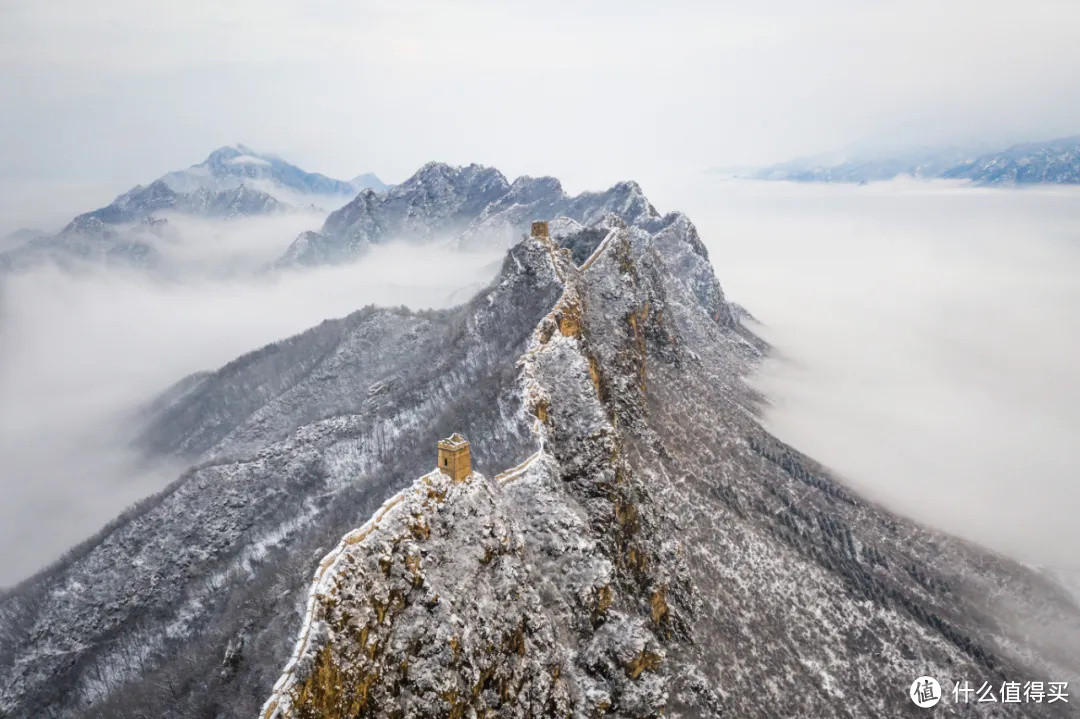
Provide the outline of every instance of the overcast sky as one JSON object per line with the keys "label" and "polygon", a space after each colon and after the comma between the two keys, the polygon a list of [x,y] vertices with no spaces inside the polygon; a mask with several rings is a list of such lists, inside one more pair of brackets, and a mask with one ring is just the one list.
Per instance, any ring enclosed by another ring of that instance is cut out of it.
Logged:
{"label": "overcast sky", "polygon": [[904,179],[867,186],[713,180],[679,191],[710,252],[711,261],[728,297],[744,305],[765,324],[755,329],[775,345],[773,354],[753,380],[771,400],[764,417],[769,430],[830,468],[859,493],[901,513],[1032,563],[1052,565],[1070,572],[1080,586],[1080,485],[1077,481],[1080,391],[1080,187],[989,189]]}
{"label": "overcast sky", "polygon": [[[555,174],[573,189],[606,186],[627,176],[647,183],[714,165],[760,164],[863,142],[930,143],[1035,139],[1080,133],[1080,4],[1072,0],[973,0],[694,2],[409,2],[186,1],[100,0],[96,2],[0,0],[0,182],[20,193],[19,211],[29,217],[35,191],[63,182],[62,189],[104,199],[166,171],[199,162],[216,146],[237,142],[284,155],[304,168],[347,178],[366,170],[398,182],[428,160],[493,163],[508,174]],[[82,195],[72,210],[87,209]]]}
{"label": "overcast sky", "polygon": [[[702,228],[724,287],[768,323],[767,334],[781,350],[759,380],[775,401],[769,426],[873,495],[914,516],[1031,560],[1069,564],[1076,541],[1075,449],[1080,391],[1075,372],[1079,206],[1075,190],[967,190],[890,184],[868,188],[725,185],[700,173],[707,167],[767,163],[852,145],[1001,143],[1080,134],[1080,1],[908,0],[901,2],[546,2],[542,4],[383,2],[181,2],[0,0],[0,236],[20,225],[54,229],[130,187],[202,160],[217,146],[239,142],[286,157],[302,167],[345,179],[370,170],[395,183],[429,160],[496,165],[508,176],[554,174],[573,192],[637,178],[660,210],[686,209]],[[95,283],[44,274],[0,286],[0,447],[9,483],[40,474],[35,497],[53,501],[70,465],[79,469],[87,497],[114,473],[111,455],[94,465],[70,462],[56,447],[84,453],[87,428],[188,371],[217,365],[240,352],[371,300],[395,302],[414,266],[396,257],[403,274],[378,292],[341,273],[276,291],[269,285],[165,287],[130,277]],[[104,491],[92,507],[81,496],[65,498],[82,523],[52,509],[69,537],[24,514],[54,541],[35,557],[19,553],[20,573],[91,530],[149,484]],[[256,223],[207,249],[244,255],[265,238],[285,244],[301,229],[287,217],[277,232]],[[131,366],[148,369],[142,384],[128,380]],[[39,427],[56,423],[54,434],[30,441]],[[1034,491],[1015,500],[1018,476]]]}

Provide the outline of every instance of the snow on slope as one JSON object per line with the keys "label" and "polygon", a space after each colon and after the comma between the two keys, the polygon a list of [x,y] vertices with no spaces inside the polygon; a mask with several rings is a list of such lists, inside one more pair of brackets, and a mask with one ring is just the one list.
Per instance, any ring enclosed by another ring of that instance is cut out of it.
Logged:
{"label": "snow on slope", "polygon": [[[312,642],[303,641],[280,707],[291,716],[394,716],[407,705],[417,718],[496,709],[504,716],[750,716],[881,717],[911,712],[906,689],[918,674],[995,681],[1005,678],[1066,679],[1077,675],[1080,609],[1057,585],[1010,561],[914,524],[863,501],[816,463],[770,436],[755,419],[756,397],[742,382],[768,348],[741,325],[721,289],[694,226],[684,215],[653,216],[629,192],[611,203],[634,217],[604,216],[593,227],[558,222],[563,248],[530,238],[512,247],[496,282],[462,308],[435,314],[369,309],[239,359],[171,394],[153,436],[166,448],[190,447],[202,461],[165,493],[137,508],[60,564],[0,600],[0,709],[19,716],[254,716],[267,701],[301,635],[312,569],[328,550],[418,476],[435,483],[399,503],[363,540],[347,546],[315,594]],[[477,471],[502,481],[475,480],[441,498],[440,478],[429,475],[435,440],[458,430],[470,437]],[[1058,706],[1023,707],[1028,716],[1055,716]],[[1017,716],[1016,707],[997,705],[998,715]]]}
{"label": "snow on slope", "polygon": [[[414,501],[391,530],[373,526],[362,542],[348,547],[333,576],[319,575],[320,594],[297,658],[263,707],[265,717],[410,716],[674,716],[896,716],[912,710],[906,687],[920,674],[1001,682],[1003,677],[1076,675],[1079,609],[1051,585],[1018,565],[889,515],[836,484],[823,469],[768,436],[753,418],[753,398],[738,381],[763,348],[731,318],[690,224],[676,215],[655,235],[634,227],[609,233],[579,269],[568,251],[542,242],[565,289],[519,361],[523,409],[538,434],[538,452],[493,483],[478,480],[472,490],[424,492],[439,475],[427,475],[414,484]],[[1068,708],[996,706],[996,716],[1063,716]],[[1033,636],[1020,616],[1058,627],[1059,637]],[[938,713],[965,715],[965,707],[942,705]]]}
{"label": "snow on slope", "polygon": [[864,183],[891,179],[904,175],[920,178],[937,178],[966,180],[976,185],[1016,185],[1041,183],[1080,184],[1080,137],[1069,137],[1050,141],[1018,144],[1002,150],[988,151],[981,149],[948,148],[899,151],[889,156],[865,155],[842,160],[828,155],[795,160],[760,169],[750,175],[754,179],[806,182]]}
{"label": "snow on slope", "polygon": [[586,192],[574,197],[568,196],[557,179],[550,177],[520,177],[510,184],[498,170],[478,165],[460,167],[430,162],[406,181],[381,194],[365,190],[350,203],[330,214],[320,231],[302,233],[279,261],[279,265],[310,265],[346,262],[363,253],[369,245],[402,238],[442,239],[461,249],[507,247],[518,241],[532,219],[563,217],[587,226],[599,223],[610,213],[643,226],[658,226],[662,219],[635,182],[622,182],[603,192]]}
{"label": "snow on slope", "polygon": [[120,195],[109,205],[78,216],[59,233],[34,239],[0,255],[0,268],[22,268],[49,261],[68,266],[78,262],[102,262],[149,267],[168,263],[168,256],[161,253],[161,244],[146,233],[146,223],[161,222],[163,213],[205,219],[221,220],[277,215],[296,212],[317,213],[316,223],[325,218],[325,214],[342,206],[366,187],[386,187],[371,173],[358,177],[359,184],[333,179],[317,173],[309,173],[273,155],[259,153],[243,145],[218,148],[202,162],[183,170],[169,172],[146,186],[140,185]]}
{"label": "snow on slope", "polygon": [[[115,689],[126,681],[153,681],[145,667],[179,673],[194,654],[212,675],[221,655],[220,637],[239,638],[252,621],[260,628],[251,640],[269,653],[244,663],[238,675],[254,682],[280,670],[293,628],[293,606],[306,558],[331,536],[338,537],[429,464],[434,438],[459,429],[476,435],[477,467],[484,472],[486,460],[523,450],[528,429],[517,424],[518,392],[507,382],[537,320],[550,310],[558,292],[542,251],[523,246],[508,255],[495,282],[462,307],[436,313],[369,308],[241,358],[215,372],[193,379],[161,405],[162,418],[150,423],[146,443],[167,450],[190,448],[201,462],[160,495],[146,500],[59,563],[0,599],[0,708],[16,714],[80,709],[107,696],[123,703]],[[265,689],[253,687],[249,692],[227,692],[230,701],[251,702],[250,714],[265,700]],[[176,623],[189,629],[179,635],[162,634],[159,627]],[[228,608],[236,601],[248,602],[248,613],[237,615]],[[252,558],[248,549],[256,543],[264,547]]]}

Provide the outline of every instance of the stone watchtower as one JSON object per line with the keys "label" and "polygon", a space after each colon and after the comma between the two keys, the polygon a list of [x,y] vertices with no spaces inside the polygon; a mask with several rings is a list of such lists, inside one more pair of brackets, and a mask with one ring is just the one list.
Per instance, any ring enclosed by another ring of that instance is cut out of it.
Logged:
{"label": "stone watchtower", "polygon": [[544,238],[549,238],[549,227],[547,221],[540,220],[531,222],[531,234],[533,237]]}
{"label": "stone watchtower", "polygon": [[437,459],[438,469],[443,473],[451,477],[454,482],[461,482],[471,474],[470,444],[467,439],[458,433],[454,433],[450,437],[440,440],[437,445],[438,449]]}

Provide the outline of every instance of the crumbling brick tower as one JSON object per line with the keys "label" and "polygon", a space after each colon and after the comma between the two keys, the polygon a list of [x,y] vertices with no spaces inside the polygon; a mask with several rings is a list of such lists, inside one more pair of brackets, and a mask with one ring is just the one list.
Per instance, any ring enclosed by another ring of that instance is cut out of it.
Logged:
{"label": "crumbling brick tower", "polygon": [[544,238],[549,238],[549,227],[547,221],[539,220],[537,221],[533,221],[531,225],[531,234],[533,237]]}
{"label": "crumbling brick tower", "polygon": [[437,445],[438,449],[437,461],[439,470],[450,477],[455,482],[461,482],[471,474],[470,446],[468,440],[459,433],[454,433],[450,437],[440,440]]}

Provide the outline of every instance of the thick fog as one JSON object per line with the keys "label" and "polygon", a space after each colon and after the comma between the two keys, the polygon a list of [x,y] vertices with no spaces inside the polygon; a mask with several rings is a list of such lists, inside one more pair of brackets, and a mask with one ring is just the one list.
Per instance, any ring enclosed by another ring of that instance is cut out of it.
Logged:
{"label": "thick fog", "polygon": [[1080,364],[1080,188],[996,190],[910,181],[854,186],[710,181],[654,198],[666,208],[680,206],[696,220],[728,297],[746,306],[764,324],[759,330],[777,349],[756,381],[772,400],[766,423],[780,437],[839,472],[851,486],[901,512],[1030,562],[1070,569],[1080,578],[1080,473]]}
{"label": "thick fog", "polygon": [[1072,0],[909,0],[903,3],[850,0],[741,2],[734,0],[547,2],[300,2],[293,0],[161,3],[109,0],[94,2],[0,2],[0,135],[0,180],[82,180],[123,189],[202,158],[212,148],[237,141],[284,154],[302,167],[344,179],[369,170],[394,183],[430,159],[494,164],[511,174],[555,174],[573,188],[611,184],[630,175],[640,180],[718,165],[763,165],[853,144],[1001,144],[1074,134],[1080,110],[1080,5]]}
{"label": "thick fog", "polygon": [[[103,271],[76,276],[56,270],[42,270],[0,279],[0,496],[0,587],[26,576],[102,526],[125,507],[174,479],[182,467],[141,465],[126,447],[125,420],[143,403],[188,373],[217,367],[250,350],[369,304],[443,307],[462,302],[496,273],[499,254],[458,253],[432,245],[401,244],[378,248],[353,266],[241,279],[196,279],[200,274],[187,272],[188,279],[163,281],[135,272]],[[190,221],[175,248],[193,267],[208,268],[215,258],[229,266],[238,256],[248,263],[268,252],[255,241],[260,230],[271,245],[295,229],[296,217],[284,216],[274,220],[214,223]]]}
{"label": "thick fog", "polygon": [[[853,487],[896,510],[1032,563],[1052,565],[1080,576],[1076,439],[1080,424],[1080,189],[991,190],[912,181],[850,186],[723,181],[699,176],[681,185],[644,188],[661,210],[684,209],[697,222],[725,291],[762,321],[760,331],[777,349],[755,380],[771,399],[765,421],[779,436],[834,469]],[[252,265],[284,248],[301,219],[283,216],[278,223],[187,223],[174,257],[187,259],[188,279],[163,281],[120,270],[75,277],[55,270],[19,275],[0,281],[0,517],[0,585],[23,577],[102,525],[127,505],[176,477],[180,467],[139,466],[123,446],[122,420],[143,402],[189,372],[220,366],[243,352],[373,302],[435,308],[461,302],[493,275],[499,257],[405,244],[379,248],[355,265],[252,279],[195,279],[215,263]]]}

